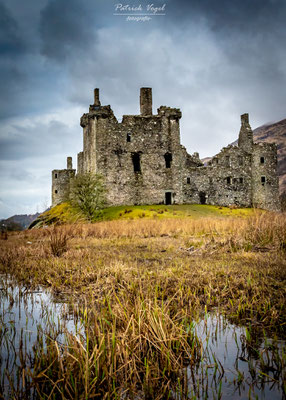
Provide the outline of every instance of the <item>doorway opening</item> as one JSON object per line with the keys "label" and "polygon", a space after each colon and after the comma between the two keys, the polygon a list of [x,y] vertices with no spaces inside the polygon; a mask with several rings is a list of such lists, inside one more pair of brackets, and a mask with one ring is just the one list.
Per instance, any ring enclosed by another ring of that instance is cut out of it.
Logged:
{"label": "doorway opening", "polygon": [[172,192],[166,192],[165,195],[165,204],[167,205],[171,205],[172,203]]}
{"label": "doorway opening", "polygon": [[199,192],[200,204],[206,204],[206,193],[204,192]]}

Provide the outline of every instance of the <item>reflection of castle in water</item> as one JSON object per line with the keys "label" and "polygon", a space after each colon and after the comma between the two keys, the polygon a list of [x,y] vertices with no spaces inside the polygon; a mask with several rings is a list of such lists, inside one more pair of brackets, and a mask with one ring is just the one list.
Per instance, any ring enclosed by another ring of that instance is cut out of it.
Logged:
{"label": "reflection of castle in water", "polygon": [[[279,191],[277,171],[277,149],[275,144],[261,143],[253,143],[253,136],[247,114],[242,114],[238,145],[224,147],[205,167],[197,154],[189,155],[180,142],[180,132],[179,121],[182,113],[179,109],[161,106],[154,116],[152,112],[152,88],[141,88],[140,97],[140,115],[124,115],[121,123],[118,122],[110,106],[101,106],[99,98],[99,89],[94,89],[94,104],[89,106],[89,112],[82,115],[80,123],[83,129],[83,151],[78,154],[77,173],[94,172],[100,174],[104,177],[107,189],[109,205],[156,204],[189,204],[196,203],[228,206],[235,205],[246,207],[257,207],[273,210],[279,210]],[[69,156],[66,170],[52,170],[52,206],[61,203],[68,190],[70,180],[77,172],[72,167],[72,161]]]}

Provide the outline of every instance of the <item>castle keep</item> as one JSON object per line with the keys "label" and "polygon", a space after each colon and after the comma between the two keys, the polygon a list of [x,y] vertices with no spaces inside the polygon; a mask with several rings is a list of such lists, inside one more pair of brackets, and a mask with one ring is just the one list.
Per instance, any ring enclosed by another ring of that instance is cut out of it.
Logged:
{"label": "castle keep", "polygon": [[[225,206],[234,205],[245,207],[257,207],[270,210],[280,210],[277,168],[277,149],[275,144],[253,143],[253,133],[249,124],[248,114],[242,114],[238,146],[227,146],[211,159],[208,165],[203,165],[197,152],[190,156],[180,142],[180,123],[181,113],[180,109],[161,106],[154,116],[152,110],[152,88],[140,88],[140,115],[124,115],[122,122],[118,122],[110,106],[102,106],[99,99],[99,89],[94,89],[94,104],[89,106],[89,111],[81,117],[80,124],[83,129],[83,151],[78,153],[77,174],[90,172],[101,174],[104,178],[107,190],[108,205],[169,204],[208,204]],[[63,201],[69,188],[70,180],[76,175],[76,170],[72,168],[72,159],[68,157],[66,170],[52,170],[52,206]]]}

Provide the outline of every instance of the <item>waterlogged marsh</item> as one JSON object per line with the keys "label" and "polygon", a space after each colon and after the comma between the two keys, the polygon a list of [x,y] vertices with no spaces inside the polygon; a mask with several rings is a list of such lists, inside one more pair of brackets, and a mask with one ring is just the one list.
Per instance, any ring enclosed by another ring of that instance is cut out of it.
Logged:
{"label": "waterlogged marsh", "polygon": [[[59,398],[64,391],[60,384],[53,381],[53,366],[41,365],[41,355],[48,353],[52,342],[58,349],[56,356],[64,361],[70,346],[72,337],[84,347],[84,351],[88,352],[87,333],[90,328],[86,310],[77,304],[70,305],[62,299],[56,298],[41,288],[33,291],[16,285],[11,279],[7,280],[2,276],[0,280],[0,296],[1,302],[0,323],[0,363],[1,377],[0,396],[5,398],[46,399],[52,392],[55,396],[50,398]],[[277,399],[285,398],[285,375],[286,353],[285,341],[255,334],[250,327],[239,327],[230,323],[221,315],[212,313],[204,315],[197,323],[193,322],[189,324],[187,329],[191,330],[197,347],[197,361],[184,366],[173,379],[174,383],[170,386],[169,395],[175,399],[203,399],[207,398],[238,399]],[[71,393],[67,390],[63,398],[85,398],[83,393]],[[117,395],[122,398],[126,398],[128,387],[117,387]],[[138,390],[136,398],[147,398],[145,391]],[[50,384],[42,385],[46,377]],[[109,393],[111,399],[116,397],[114,393]],[[103,393],[99,389],[98,394],[103,397]],[[48,391],[42,392],[43,387]]]}
{"label": "waterlogged marsh", "polygon": [[210,398],[237,399],[277,399],[285,398],[285,383],[286,349],[284,340],[258,336],[251,332],[251,323],[248,328],[235,326],[219,315],[211,315],[206,317],[198,323],[196,331],[202,342],[202,360],[195,372],[188,368],[188,375],[191,379],[189,388],[190,392],[195,394],[195,398],[201,399]]}
{"label": "waterlogged marsh", "polygon": [[[0,240],[0,270],[4,276],[10,275],[14,281],[29,288],[44,287],[54,294],[66,294],[64,316],[54,312],[54,297],[47,297],[46,307],[38,297],[33,306],[45,310],[34,312],[35,323],[27,329],[40,332],[29,356],[18,349],[25,349],[23,338],[18,347],[14,344],[19,363],[9,384],[15,388],[15,398],[20,398],[21,384],[27,399],[34,393],[38,398],[85,399],[95,398],[116,399],[170,399],[221,398],[251,398],[284,397],[285,351],[284,343],[286,318],[285,302],[286,294],[286,215],[259,213],[249,218],[154,219],[126,220],[51,227],[10,235],[7,240]],[[13,318],[7,314],[7,337],[13,339]],[[8,294],[5,307],[16,307],[16,300]],[[22,306],[23,330],[26,330],[26,314]],[[36,329],[37,324],[41,324],[42,329]],[[14,286],[16,297],[19,290]],[[26,332],[28,339],[33,333]]]}
{"label": "waterlogged marsh", "polygon": [[46,349],[46,338],[52,338],[63,343],[65,339],[64,334],[67,330],[74,333],[76,332],[76,327],[73,315],[70,314],[68,305],[59,298],[56,298],[46,291],[39,287],[35,290],[31,290],[26,287],[20,287],[11,279],[0,275],[0,371],[1,375],[0,386],[0,397],[9,398],[20,394],[24,398],[32,398],[36,393],[35,388],[31,387],[31,394],[29,388],[29,384],[32,380],[35,357],[34,356],[37,346],[41,346]]}

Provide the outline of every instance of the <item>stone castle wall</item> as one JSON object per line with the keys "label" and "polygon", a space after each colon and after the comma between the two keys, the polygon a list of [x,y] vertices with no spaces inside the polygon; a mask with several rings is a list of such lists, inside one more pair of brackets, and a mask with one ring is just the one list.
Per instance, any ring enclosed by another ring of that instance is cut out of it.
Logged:
{"label": "stone castle wall", "polygon": [[59,170],[53,170],[52,173],[52,206],[54,206],[63,202],[67,200],[69,192],[70,182],[72,178],[74,178],[76,171],[75,169],[72,169],[72,159],[71,157],[67,157],[67,169]]}
{"label": "stone castle wall", "polygon": [[[197,152],[190,156],[180,142],[180,123],[181,113],[179,109],[161,106],[153,116],[152,107],[152,88],[140,88],[140,115],[123,115],[122,123],[118,122],[110,106],[101,106],[98,88],[94,92],[94,104],[89,107],[89,112],[83,115],[80,122],[83,129],[83,151],[78,154],[78,173],[94,172],[102,175],[105,180],[109,205],[158,204],[172,204],[197,203],[227,206],[232,205],[247,207],[253,206],[275,210],[279,210],[279,201],[277,167],[277,151],[275,145],[253,143],[253,136],[247,114],[242,115],[238,146],[229,146],[222,149],[205,167],[200,160]],[[70,161],[67,170],[53,170],[52,205],[61,202],[68,188],[69,181],[75,174]]]}
{"label": "stone castle wall", "polygon": [[257,143],[259,144],[254,144],[252,162],[252,174],[253,196],[253,206],[265,209],[276,210],[280,209],[279,190],[279,183],[277,169],[277,147],[275,144]]}

